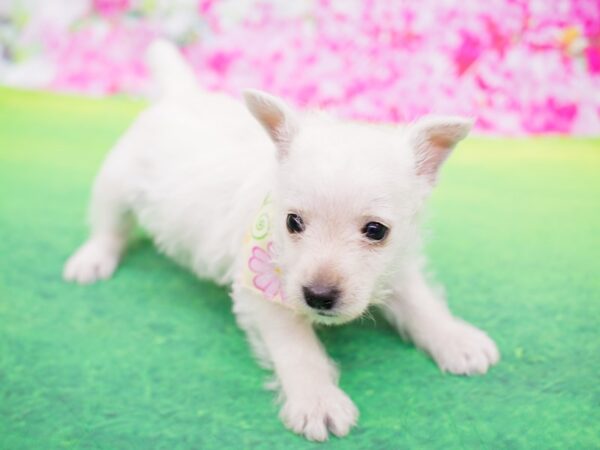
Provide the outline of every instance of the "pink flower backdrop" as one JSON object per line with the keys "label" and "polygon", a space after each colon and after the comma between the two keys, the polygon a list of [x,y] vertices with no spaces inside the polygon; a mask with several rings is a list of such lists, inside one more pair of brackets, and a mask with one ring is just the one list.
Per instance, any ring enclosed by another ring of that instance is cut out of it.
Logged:
{"label": "pink flower backdrop", "polygon": [[166,36],[179,44],[197,72],[200,83],[208,88],[237,94],[244,87],[257,87],[282,96],[302,107],[323,107],[343,116],[376,121],[402,122],[430,112],[463,114],[476,117],[480,132],[509,135],[547,133],[600,134],[600,0],[402,0],[316,0],[312,1],[196,0],[58,0],[46,2],[8,0],[8,4],[0,7],[0,38],[2,45],[0,83],[92,94],[140,93],[147,89],[147,73],[143,63],[144,49],[155,36]]}

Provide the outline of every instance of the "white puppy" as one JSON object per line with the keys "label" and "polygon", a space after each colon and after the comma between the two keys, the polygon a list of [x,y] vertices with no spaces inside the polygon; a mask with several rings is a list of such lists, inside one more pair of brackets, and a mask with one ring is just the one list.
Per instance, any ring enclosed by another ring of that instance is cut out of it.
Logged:
{"label": "white puppy", "polygon": [[442,162],[471,128],[471,121],[455,117],[426,118],[404,129],[340,121],[320,113],[298,114],[277,98],[253,90],[245,93],[246,108],[228,97],[199,90],[192,73],[171,45],[160,41],[151,47],[150,63],[165,92],[149,109],[142,113],[107,157],[95,181],[90,208],[91,237],[65,264],[64,278],[81,284],[111,277],[123,253],[133,219],[149,232],[160,250],[200,276],[231,287],[235,313],[262,364],[275,370],[283,402],[281,417],[286,427],[313,440],[326,440],[329,432],[344,437],[357,422],[358,410],[337,384],[338,372],[311,328],[314,323],[341,324],[362,316],[370,305],[380,305],[401,334],[432,356],[442,370],[464,375],[483,374],[500,359],[495,343],[483,332],[453,316],[438,293],[431,288],[423,273],[424,260],[418,232],[420,215]]}

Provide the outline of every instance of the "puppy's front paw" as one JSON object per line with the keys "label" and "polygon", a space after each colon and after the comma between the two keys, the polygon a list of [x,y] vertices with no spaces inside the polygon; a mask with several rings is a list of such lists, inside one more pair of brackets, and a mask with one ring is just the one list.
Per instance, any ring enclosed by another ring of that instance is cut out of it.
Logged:
{"label": "puppy's front paw", "polygon": [[467,323],[457,320],[453,324],[441,331],[437,337],[428,349],[441,370],[455,374],[468,375],[483,374],[487,372],[488,368],[499,361],[500,355],[496,345],[493,340],[489,338],[485,332]]}
{"label": "puppy's front paw", "polygon": [[109,278],[113,273],[117,266],[119,259],[119,253],[106,246],[102,243],[94,240],[90,240],[77,250],[69,259],[66,263],[63,272],[63,278],[67,281],[75,282],[81,284],[87,284],[96,282],[96,281]]}
{"label": "puppy's front paw", "polygon": [[305,392],[287,399],[281,411],[280,416],[286,427],[298,434],[304,435],[307,439],[315,441],[325,441],[328,437],[328,430],[340,437],[347,435],[352,427],[356,424],[358,417],[358,410],[348,396],[335,385],[331,385],[314,392]]}

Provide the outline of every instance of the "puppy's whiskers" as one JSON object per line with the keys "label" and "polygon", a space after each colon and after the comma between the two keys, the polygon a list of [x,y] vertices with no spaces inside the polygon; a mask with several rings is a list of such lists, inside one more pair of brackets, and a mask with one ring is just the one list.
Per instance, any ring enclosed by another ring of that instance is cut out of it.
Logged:
{"label": "puppy's whiskers", "polygon": [[359,320],[362,322],[366,321],[365,320],[365,319],[369,319],[375,326],[376,322],[375,317],[374,317],[369,308],[368,308],[364,310],[359,317]]}

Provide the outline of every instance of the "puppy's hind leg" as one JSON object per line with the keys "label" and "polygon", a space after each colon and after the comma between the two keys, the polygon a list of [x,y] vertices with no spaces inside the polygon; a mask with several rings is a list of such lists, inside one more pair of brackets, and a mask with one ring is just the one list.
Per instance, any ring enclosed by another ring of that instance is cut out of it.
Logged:
{"label": "puppy's hind leg", "polygon": [[128,204],[130,193],[127,170],[128,166],[126,158],[114,151],[106,160],[94,183],[89,209],[90,235],[87,241],[69,258],[64,267],[63,276],[64,280],[83,284],[87,284],[111,277],[119,262],[126,245],[132,224],[132,220]]}

